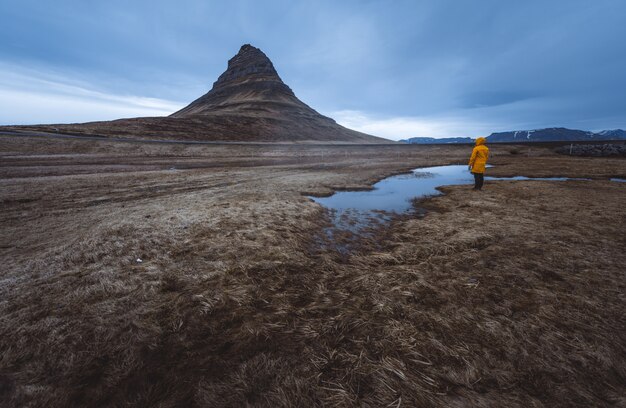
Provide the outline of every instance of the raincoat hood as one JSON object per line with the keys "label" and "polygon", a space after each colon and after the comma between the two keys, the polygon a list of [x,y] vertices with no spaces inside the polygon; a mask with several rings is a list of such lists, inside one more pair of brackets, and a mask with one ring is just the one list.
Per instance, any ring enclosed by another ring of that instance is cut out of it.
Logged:
{"label": "raincoat hood", "polygon": [[478,137],[475,142],[476,146],[483,145],[486,143],[486,138],[484,137]]}

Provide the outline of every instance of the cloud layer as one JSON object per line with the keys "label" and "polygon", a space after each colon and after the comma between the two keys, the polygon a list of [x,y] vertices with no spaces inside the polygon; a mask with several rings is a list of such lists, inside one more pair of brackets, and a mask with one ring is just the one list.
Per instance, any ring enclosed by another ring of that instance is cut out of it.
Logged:
{"label": "cloud layer", "polygon": [[123,117],[148,116],[159,116],[168,115],[173,111],[180,109],[184,104],[153,98],[129,95],[119,95],[90,89],[88,84],[75,83],[64,77],[56,77],[49,74],[30,71],[19,70],[14,67],[0,65],[0,106],[6,107],[0,111],[0,123],[6,124],[25,123],[29,124],[38,123],[54,123],[81,122],[99,120],[111,120]]}
{"label": "cloud layer", "polygon": [[485,135],[493,131],[561,126],[593,130],[626,126],[626,75],[622,75],[626,60],[626,28],[621,17],[626,14],[626,3],[620,0],[569,0],[509,2],[486,0],[463,2],[449,0],[395,1],[276,1],[268,2],[234,1],[228,3],[182,0],[175,3],[163,0],[88,2],[61,0],[47,4],[34,0],[7,0],[0,3],[0,14],[4,16],[0,31],[0,124],[88,121],[135,116],[168,114],[205,93],[243,43],[251,43],[266,51],[284,80],[304,102],[351,128],[395,139],[416,136],[448,137]]}

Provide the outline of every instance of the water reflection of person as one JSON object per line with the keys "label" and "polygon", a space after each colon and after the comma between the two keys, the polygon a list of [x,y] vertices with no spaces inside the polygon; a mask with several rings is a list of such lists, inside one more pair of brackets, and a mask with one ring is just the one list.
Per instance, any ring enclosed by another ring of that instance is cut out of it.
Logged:
{"label": "water reflection of person", "polygon": [[489,150],[485,144],[487,139],[483,137],[478,137],[476,140],[476,145],[473,149],[469,162],[469,171],[471,171],[474,176],[475,182],[474,190],[481,190],[483,185],[484,179],[484,175],[487,161],[489,153]]}

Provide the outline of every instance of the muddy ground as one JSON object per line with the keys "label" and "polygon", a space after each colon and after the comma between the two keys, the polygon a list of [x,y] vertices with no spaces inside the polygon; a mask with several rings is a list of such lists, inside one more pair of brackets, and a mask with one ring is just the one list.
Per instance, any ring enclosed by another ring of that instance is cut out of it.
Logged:
{"label": "muddy ground", "polygon": [[0,145],[0,406],[164,406],[405,406],[409,407],[500,406],[626,406],[626,270],[626,184],[607,181],[611,177],[626,178],[626,159],[560,157],[547,148],[492,146],[491,175],[592,177],[594,181],[487,181],[484,192],[473,192],[466,186],[444,187],[445,195],[417,203],[428,214],[401,216],[360,243],[349,256],[334,251],[322,231],[329,221],[323,209],[307,198],[305,194],[329,194],[338,189],[367,187],[380,178],[420,166],[465,163],[469,153],[467,146],[202,146],[139,144],[33,138],[0,137]]}

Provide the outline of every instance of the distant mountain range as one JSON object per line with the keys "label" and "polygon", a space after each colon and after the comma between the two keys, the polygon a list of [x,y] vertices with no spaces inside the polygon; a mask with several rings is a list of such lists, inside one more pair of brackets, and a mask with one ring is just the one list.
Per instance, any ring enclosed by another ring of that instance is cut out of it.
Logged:
{"label": "distant mountain range", "polygon": [[[487,137],[487,142],[495,143],[518,142],[539,142],[562,141],[597,141],[626,139],[626,131],[620,129],[612,130],[606,130],[598,132],[593,132],[562,128],[548,128],[544,129],[513,131],[493,133]],[[417,137],[413,138],[400,140],[400,142],[415,144],[437,144],[460,143],[473,143],[474,139],[466,137],[441,138],[439,139],[426,137]]]}
{"label": "distant mountain range", "polygon": [[607,138],[608,139],[625,139],[626,137],[626,131],[625,131],[621,129],[618,129],[614,130],[606,130],[598,132],[597,134],[601,135]]}
{"label": "distant mountain range", "polygon": [[404,139],[399,141],[402,142],[412,144],[426,144],[459,143],[474,143],[474,139],[467,137],[438,138],[440,139],[429,137],[413,137],[415,138]]}

